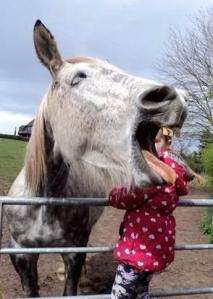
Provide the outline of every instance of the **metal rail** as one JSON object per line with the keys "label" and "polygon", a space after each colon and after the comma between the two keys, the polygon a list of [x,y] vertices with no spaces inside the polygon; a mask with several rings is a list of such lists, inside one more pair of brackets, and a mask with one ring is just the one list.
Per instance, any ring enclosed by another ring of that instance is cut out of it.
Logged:
{"label": "metal rail", "polygon": [[[176,290],[162,291],[158,291],[150,292],[150,297],[153,298],[168,297],[190,295],[210,294],[213,293],[213,288],[209,287],[211,288],[200,288],[188,289]],[[101,295],[82,295],[78,296],[58,297],[48,297],[48,299],[61,299],[65,298],[74,299],[110,299],[112,295],[108,294],[103,294]],[[39,297],[39,299],[47,299],[47,297]],[[31,299],[33,298],[29,298],[27,299]]]}
{"label": "metal rail", "polygon": [[[21,197],[9,197],[3,196],[1,197],[0,198],[0,202],[4,205],[51,205],[72,206],[107,206],[108,204],[108,200],[104,198],[53,198],[33,197],[29,198]],[[179,202],[178,206],[182,206],[193,207],[193,206],[200,207],[208,207],[213,206],[213,200],[211,199],[180,199]]]}
{"label": "metal rail", "polygon": [[[46,248],[42,247],[30,248],[15,248],[17,249],[11,248],[6,248],[0,249],[0,254],[30,254],[34,253],[39,254],[50,254],[71,253],[105,253],[112,252],[113,248],[105,246],[106,247],[62,247]],[[206,250],[213,249],[213,244],[180,244],[176,245],[175,250],[179,251],[186,250]]]}

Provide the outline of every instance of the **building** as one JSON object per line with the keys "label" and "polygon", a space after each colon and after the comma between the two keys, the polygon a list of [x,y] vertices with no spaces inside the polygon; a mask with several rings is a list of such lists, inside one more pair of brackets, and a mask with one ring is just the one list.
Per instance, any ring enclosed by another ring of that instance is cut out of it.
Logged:
{"label": "building", "polygon": [[19,127],[18,134],[18,135],[23,137],[30,138],[32,130],[32,125],[33,127],[34,120],[32,120],[32,121],[27,124],[28,125],[23,125]]}

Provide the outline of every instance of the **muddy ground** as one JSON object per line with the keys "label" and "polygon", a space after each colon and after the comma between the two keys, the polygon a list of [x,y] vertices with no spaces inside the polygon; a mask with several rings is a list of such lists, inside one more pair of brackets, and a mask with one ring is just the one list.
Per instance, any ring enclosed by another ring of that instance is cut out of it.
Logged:
{"label": "muddy ground", "polygon": [[[159,290],[193,288],[213,287],[213,252],[209,250],[197,251],[177,251],[175,261],[163,273],[155,275],[151,283],[151,290]],[[109,293],[113,281],[116,264],[112,259],[112,254],[91,254],[87,256],[86,265],[83,271],[78,293],[85,294]],[[207,237],[203,235],[200,229],[200,221],[205,209],[203,208],[183,208],[179,207],[175,212],[177,223],[177,243],[208,243]],[[92,233],[89,241],[89,245],[94,246],[105,246],[112,245],[116,242],[117,236],[117,232],[123,212],[110,208],[106,208],[102,217],[95,227]],[[42,255],[39,260],[39,282],[42,296],[58,296],[62,294],[63,290],[63,282],[57,278],[56,271],[60,263],[60,259],[58,255]],[[2,256],[0,263],[0,296],[4,299],[21,297],[23,296],[19,279],[10,262],[8,256]],[[207,193],[195,190],[190,193],[190,198],[208,198]],[[3,241],[3,247],[8,246],[9,237],[6,222],[4,222]],[[209,295],[205,295],[174,297],[172,298],[193,298],[208,299],[213,298],[213,294]]]}

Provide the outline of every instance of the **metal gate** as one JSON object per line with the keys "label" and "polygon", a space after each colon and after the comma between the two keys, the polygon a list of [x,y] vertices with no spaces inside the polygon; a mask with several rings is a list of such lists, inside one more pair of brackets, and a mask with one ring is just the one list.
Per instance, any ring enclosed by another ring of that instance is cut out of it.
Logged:
{"label": "metal gate", "polygon": [[[72,253],[81,252],[90,253],[111,252],[113,248],[107,247],[83,247],[49,248],[20,248],[16,249],[12,248],[2,248],[1,245],[2,236],[3,218],[3,205],[51,205],[74,206],[107,206],[107,200],[102,198],[44,198],[38,197],[22,198],[6,197],[2,196],[0,199],[0,254],[25,253],[53,254],[64,253]],[[160,291],[150,292],[151,298],[167,297],[188,295],[207,294],[213,293],[213,287],[206,288],[188,289],[178,290]],[[190,207],[213,207],[213,199],[180,199],[179,206]],[[198,250],[213,249],[213,244],[177,244],[175,250]],[[101,294],[97,295],[71,296],[65,298],[86,299],[110,299],[110,294]],[[66,297],[45,297],[51,299],[61,299]]]}

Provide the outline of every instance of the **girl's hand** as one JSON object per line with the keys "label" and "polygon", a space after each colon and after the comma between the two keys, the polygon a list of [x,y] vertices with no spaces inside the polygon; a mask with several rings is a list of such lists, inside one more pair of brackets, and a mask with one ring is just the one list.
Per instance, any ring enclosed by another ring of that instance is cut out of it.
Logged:
{"label": "girl's hand", "polygon": [[195,178],[200,185],[204,186],[206,183],[206,181],[204,177],[200,175],[196,174],[195,173]]}

